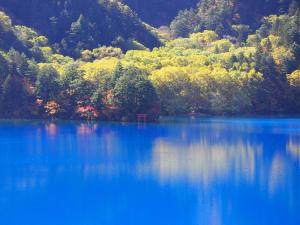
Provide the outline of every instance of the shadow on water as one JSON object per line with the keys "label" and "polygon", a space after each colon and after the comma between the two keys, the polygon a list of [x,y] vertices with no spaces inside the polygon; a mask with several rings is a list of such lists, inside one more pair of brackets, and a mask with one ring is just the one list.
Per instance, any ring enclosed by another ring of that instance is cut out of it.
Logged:
{"label": "shadow on water", "polygon": [[116,224],[150,224],[224,225],[231,224],[246,225],[251,224],[272,225],[283,224],[292,225],[300,224],[299,210],[300,204],[300,120],[292,118],[267,119],[261,118],[204,118],[196,119],[179,118],[175,121],[168,119],[156,124],[87,123],[78,121],[73,122],[61,121],[52,122],[40,121],[0,121],[0,224],[6,225],[25,224],[65,225]]}

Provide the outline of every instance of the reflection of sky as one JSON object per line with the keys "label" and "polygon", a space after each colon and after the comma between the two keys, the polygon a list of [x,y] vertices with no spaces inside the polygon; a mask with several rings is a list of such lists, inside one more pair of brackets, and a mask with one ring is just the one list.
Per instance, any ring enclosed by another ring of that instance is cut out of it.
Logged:
{"label": "reflection of sky", "polygon": [[[134,124],[62,122],[57,123],[31,122],[0,122],[0,224],[6,225],[39,223],[46,224],[117,224],[207,224],[216,225],[239,224],[243,225],[257,224],[257,217],[261,224],[299,224],[300,190],[299,166],[300,160],[300,120],[227,119],[204,119],[200,121],[156,124],[138,126]],[[57,215],[49,218],[50,212]],[[65,219],[58,220],[59,216]]]}

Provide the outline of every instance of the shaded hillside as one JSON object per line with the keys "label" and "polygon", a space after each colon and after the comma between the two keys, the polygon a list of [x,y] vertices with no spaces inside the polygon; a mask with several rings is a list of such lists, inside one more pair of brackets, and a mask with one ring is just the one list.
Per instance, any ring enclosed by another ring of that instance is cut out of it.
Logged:
{"label": "shaded hillside", "polygon": [[140,48],[143,46],[150,48],[161,45],[153,29],[142,22],[132,10],[127,6],[115,1],[103,1],[99,2],[96,0],[42,0],[0,0],[0,7],[4,9],[7,14],[12,16],[18,22],[35,29],[43,35],[47,36],[51,44],[56,44],[57,48],[62,50],[63,53],[75,56],[83,49],[92,49],[100,45],[113,45],[118,46],[125,50]]}
{"label": "shaded hillside", "polygon": [[208,14],[215,13],[215,10],[218,11],[218,8],[224,6],[224,2],[227,2],[236,9],[233,11],[238,14],[239,18],[234,19],[240,19],[240,22],[255,25],[259,23],[262,16],[266,16],[270,14],[277,13],[282,10],[285,10],[291,1],[287,0],[232,0],[228,1],[218,0],[209,0],[211,1],[203,0],[167,0],[163,1],[159,0],[150,0],[146,1],[142,0],[125,0],[124,2],[132,8],[143,20],[152,25],[158,27],[164,25],[168,25],[178,13],[179,11],[194,8],[204,8],[208,5],[212,8],[212,12],[208,12]]}
{"label": "shaded hillside", "polygon": [[[197,6],[193,9],[180,11],[177,16],[172,22],[170,26],[173,34],[175,37],[182,36],[186,36],[191,33],[202,31],[206,29],[216,30],[219,35],[231,35],[236,32],[248,30],[248,31],[257,29],[260,26],[262,18],[271,14],[279,14],[287,11],[292,0],[215,0],[200,0]],[[247,27],[238,27],[234,28],[233,25],[241,25],[241,24],[249,26]]]}
{"label": "shaded hillside", "polygon": [[154,26],[158,27],[164,25],[168,25],[178,13],[180,10],[187,9],[191,8],[196,6],[199,0],[163,0],[165,1],[159,0],[125,0],[124,2],[129,5],[132,9],[136,11],[141,18],[148,23]]}

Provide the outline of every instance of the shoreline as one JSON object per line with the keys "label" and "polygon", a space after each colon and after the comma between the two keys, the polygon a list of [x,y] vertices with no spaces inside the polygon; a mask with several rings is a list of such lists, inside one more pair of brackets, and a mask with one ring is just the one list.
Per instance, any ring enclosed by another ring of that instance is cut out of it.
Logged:
{"label": "shoreline", "polygon": [[62,123],[66,122],[79,123],[102,123],[125,124],[154,124],[174,122],[178,122],[181,120],[188,121],[197,120],[204,119],[202,120],[211,119],[218,119],[222,120],[223,119],[227,120],[234,119],[232,120],[245,119],[249,119],[253,120],[260,119],[268,120],[277,119],[300,119],[300,115],[274,115],[270,116],[266,115],[235,115],[231,116],[225,115],[177,115],[173,116],[160,116],[158,120],[154,121],[141,122],[135,121],[130,121],[108,120],[100,120],[94,119],[96,120],[73,119],[63,119],[57,118],[59,119],[36,118],[0,118],[0,122],[11,121],[29,122],[30,121],[50,123]]}

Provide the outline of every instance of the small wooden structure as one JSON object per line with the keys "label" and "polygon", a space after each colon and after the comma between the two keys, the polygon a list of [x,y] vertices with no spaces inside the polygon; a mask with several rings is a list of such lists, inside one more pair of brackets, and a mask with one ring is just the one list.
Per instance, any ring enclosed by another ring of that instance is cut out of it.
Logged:
{"label": "small wooden structure", "polygon": [[147,122],[148,120],[148,116],[150,115],[146,114],[136,114],[137,122]]}

